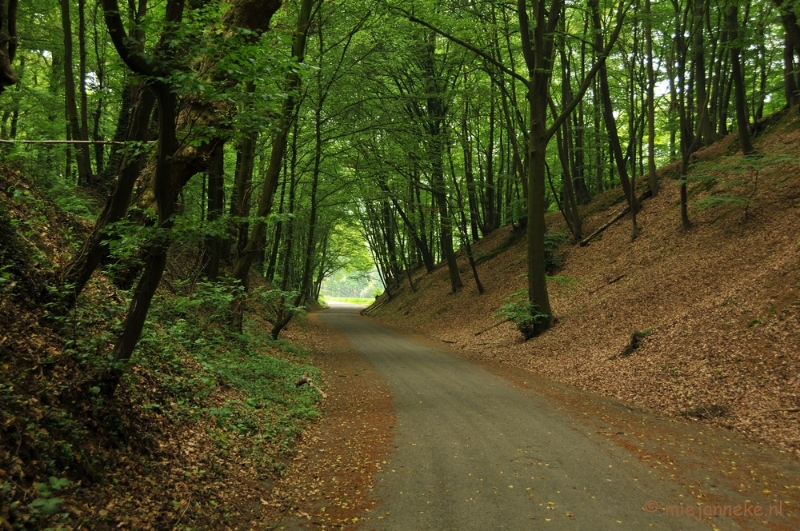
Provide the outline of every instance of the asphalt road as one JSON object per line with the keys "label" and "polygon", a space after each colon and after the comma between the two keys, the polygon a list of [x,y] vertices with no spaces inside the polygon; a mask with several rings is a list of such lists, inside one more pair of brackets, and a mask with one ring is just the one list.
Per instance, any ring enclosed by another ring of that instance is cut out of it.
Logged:
{"label": "asphalt road", "polygon": [[[592,433],[576,416],[554,408],[545,396],[521,389],[479,365],[427,342],[411,339],[358,314],[354,306],[339,305],[319,314],[319,320],[341,332],[388,382],[397,419],[393,453],[388,456],[382,472],[375,477],[376,494],[380,502],[363,528],[396,531],[434,530],[584,530],[710,529],[707,524],[687,516],[668,516],[661,510],[646,512],[649,500],[694,503],[684,488],[668,479],[659,477],[659,473],[605,437]],[[713,522],[720,529],[739,529],[735,522]]]}

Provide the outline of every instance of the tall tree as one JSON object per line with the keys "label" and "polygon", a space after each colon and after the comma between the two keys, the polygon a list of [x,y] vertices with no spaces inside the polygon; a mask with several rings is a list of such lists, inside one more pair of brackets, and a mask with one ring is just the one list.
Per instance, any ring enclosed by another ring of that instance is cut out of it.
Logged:
{"label": "tall tree", "polygon": [[[64,56],[63,56],[65,99],[69,135],[72,140],[80,141],[75,151],[77,156],[78,178],[78,183],[84,185],[91,185],[91,158],[89,146],[86,142],[88,138],[85,134],[86,130],[81,127],[83,114],[79,115],[77,104],[77,99],[74,74],[72,25],[70,13],[70,0],[60,0],[63,36],[64,40]],[[81,45],[81,73],[84,79],[80,80],[82,92],[85,92],[85,45]],[[85,26],[79,31],[84,34]],[[81,109],[86,109],[84,104]]]}
{"label": "tall tree", "polygon": [[17,22],[18,0],[0,0],[0,92],[1,94],[5,87],[13,85],[17,82],[17,75],[12,65],[15,58],[17,47]]}
{"label": "tall tree", "polygon": [[[142,55],[134,40],[128,38],[120,16],[117,0],[103,0],[104,16],[114,45],[123,61],[131,70],[147,79],[158,103],[159,119],[158,150],[152,182],[158,218],[156,235],[149,241],[146,248],[144,270],[135,288],[130,307],[121,331],[116,341],[112,355],[115,365],[102,383],[106,393],[113,393],[121,375],[121,364],[129,359],[140,337],[151,301],[161,279],[166,263],[178,194],[189,178],[201,169],[191,163],[186,167],[174,164],[178,147],[176,131],[178,116],[176,88],[170,84],[179,54],[175,32],[183,16],[184,0],[169,0],[166,7],[165,26],[158,57],[148,58]],[[227,14],[225,22],[231,26],[241,25],[252,30],[267,31],[273,13],[280,7],[280,2],[258,2],[254,0],[239,0]],[[211,142],[209,149],[213,151],[215,142]]]}
{"label": "tall tree", "polygon": [[652,196],[656,196],[659,191],[659,185],[656,171],[655,150],[656,133],[655,96],[655,86],[656,82],[654,65],[652,25],[653,19],[653,15],[651,7],[651,0],[645,0],[645,27],[644,32],[645,36],[647,79],[647,115],[648,137],[647,159],[648,169],[648,183]]}
{"label": "tall tree", "polygon": [[743,75],[740,58],[740,49],[741,47],[738,26],[738,6],[732,4],[728,9],[725,19],[730,40],[731,50],[732,73],[734,85],[736,116],[738,127],[740,141],[744,155],[748,155],[752,153],[754,149],[750,137],[746,99]]}

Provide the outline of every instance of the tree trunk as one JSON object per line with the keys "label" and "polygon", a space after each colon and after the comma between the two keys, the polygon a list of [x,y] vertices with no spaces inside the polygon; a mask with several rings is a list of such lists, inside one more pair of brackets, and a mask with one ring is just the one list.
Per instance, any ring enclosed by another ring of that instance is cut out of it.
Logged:
{"label": "tree trunk", "polygon": [[[78,27],[79,49],[79,80],[80,102],[80,117],[81,139],[88,140],[88,97],[86,84],[87,66],[86,31],[85,4],[85,0],[78,0],[78,10],[79,18]],[[88,186],[93,186],[93,177],[92,172],[90,146],[85,144],[80,152],[80,156],[84,159],[83,163],[87,170],[87,181],[84,183]]]}
{"label": "tree trunk", "polygon": [[[435,266],[433,257],[429,248],[422,238],[418,235],[418,231],[407,214],[396,199],[392,194],[385,180],[379,177],[377,181],[379,188],[383,191],[385,195],[389,197],[397,212],[400,216],[410,233],[421,256],[427,272],[432,272]],[[424,226],[421,231],[424,237]]]}
{"label": "tree trunk", "polygon": [[[84,136],[81,126],[81,120],[78,113],[76,98],[76,92],[73,68],[73,56],[72,29],[70,17],[70,0],[60,0],[62,25],[64,36],[64,56],[63,60],[65,77],[64,82],[66,111],[71,140],[87,140]],[[91,158],[88,144],[81,144],[75,148],[78,171],[78,184],[85,186],[91,184]]]}
{"label": "tree trunk", "polygon": [[[272,249],[269,255],[268,263],[265,275],[265,279],[268,284],[272,284],[274,280],[276,269],[278,253],[279,253],[282,236],[283,226],[282,215],[277,221],[274,234]],[[281,184],[281,192],[279,204],[279,215],[284,214],[284,206],[287,175],[286,168],[286,164],[284,164],[284,178]]]}
{"label": "tree trunk", "polygon": [[693,82],[696,99],[696,111],[699,123],[698,129],[701,140],[706,146],[710,145],[716,140],[714,130],[707,111],[709,102],[706,87],[705,49],[704,38],[704,25],[706,5],[706,0],[694,0],[694,5],[692,23],[692,66],[694,71]]}
{"label": "tree trunk", "polygon": [[18,82],[18,77],[12,65],[15,58],[17,47],[17,37],[16,22],[17,16],[18,0],[9,0],[6,7],[5,0],[0,0],[0,93],[2,93],[5,87],[13,85]]}
{"label": "tree trunk", "polygon": [[[165,267],[178,195],[190,176],[202,170],[205,163],[192,156],[186,162],[176,163],[177,153],[177,98],[171,87],[163,81],[170,73],[159,60],[148,61],[137,49],[135,41],[127,36],[122,21],[117,0],[103,0],[104,13],[110,36],[124,63],[136,73],[146,77],[156,95],[159,111],[159,130],[158,151],[152,183],[153,194],[158,214],[157,234],[152,238],[146,248],[146,259],[144,271],[137,285],[121,332],[116,341],[112,355],[112,364],[100,384],[107,396],[113,393],[141,335],[152,298],[158,286]],[[239,0],[226,14],[225,22],[255,30],[267,30],[273,13],[281,6],[276,2],[255,2],[251,0]],[[181,22],[184,6],[184,0],[168,0],[165,15],[166,28],[161,38],[162,52],[168,56],[175,54],[172,37],[174,30]],[[219,140],[215,139],[191,153],[196,155],[206,151],[214,151]]]}
{"label": "tree trunk", "polygon": [[648,171],[648,183],[652,197],[658,196],[659,186],[656,169],[655,156],[655,96],[654,92],[655,86],[655,76],[653,64],[654,62],[652,40],[652,21],[651,0],[645,0],[645,29],[646,47],[647,79],[647,113],[648,135],[648,153],[647,157]]}
{"label": "tree trunk", "polygon": [[117,337],[112,354],[113,366],[104,379],[102,387],[106,395],[113,395],[123,372],[122,367],[130,358],[140,338],[153,296],[160,282],[166,263],[170,240],[170,230],[174,222],[172,216],[175,210],[176,191],[172,189],[170,159],[177,147],[175,124],[177,99],[169,86],[157,81],[153,87],[158,102],[159,114],[159,133],[157,165],[155,179],[155,190],[158,207],[158,234],[152,239],[146,252],[144,272],[137,285],[121,332]]}
{"label": "tree trunk", "polygon": [[[489,133],[489,140],[486,150],[486,196],[483,209],[484,213],[484,226],[482,231],[484,236],[498,228],[499,222],[498,212],[495,207],[497,190],[496,185],[494,163],[495,121],[495,110],[494,85],[490,85],[490,92]],[[476,242],[478,237],[475,233],[473,237]],[[474,213],[470,216],[475,217],[478,213]]]}
{"label": "tree trunk", "polygon": [[[211,167],[208,172],[207,213],[207,221],[209,226],[215,233],[219,229],[212,226],[222,217],[224,205],[224,146],[221,142],[212,155]],[[210,235],[205,238],[204,245],[205,262],[204,267],[204,273],[209,280],[216,280],[219,274],[222,238],[218,235]]]}
{"label": "tree trunk", "polygon": [[[474,258],[470,241],[470,237],[467,233],[467,219],[465,214],[463,197],[456,176],[455,168],[453,160],[452,151],[448,145],[448,157],[450,165],[452,182],[456,195],[456,204],[461,220],[458,226],[461,237],[464,244],[468,260],[479,294],[484,294],[484,288],[480,280]],[[413,284],[411,282],[413,291]]]}
{"label": "tree trunk", "polygon": [[746,98],[743,75],[740,60],[740,49],[741,45],[739,41],[738,26],[738,9],[736,5],[731,5],[725,18],[731,41],[731,50],[732,72],[734,86],[736,113],[739,136],[743,154],[746,156],[752,153],[754,149],[750,138]]}
{"label": "tree trunk", "polygon": [[787,34],[785,38],[783,53],[784,83],[784,89],[788,109],[800,102],[800,98],[798,95],[798,81],[797,74],[794,62],[794,49]]}
{"label": "tree trunk", "polygon": [[[625,159],[622,151],[616,123],[613,112],[614,108],[611,98],[606,65],[604,61],[598,73],[600,93],[604,120],[608,137],[609,148],[613,155],[625,197],[632,209],[638,212],[639,206],[635,196],[632,192],[632,188],[628,175]],[[593,9],[593,23],[595,31],[595,46],[598,50],[603,49],[601,21],[599,9]]]}
{"label": "tree trunk", "polygon": [[527,171],[528,188],[527,207],[527,248],[528,298],[539,318],[530,336],[547,329],[553,321],[546,280],[545,249],[545,189],[546,155],[548,140],[546,125],[547,121],[548,90],[553,60],[553,39],[562,8],[562,0],[553,0],[548,13],[544,0],[537,0],[534,4],[534,24],[529,23],[526,0],[517,0],[517,6],[522,46],[529,77],[528,94],[530,131],[528,136]]}
{"label": "tree trunk", "polygon": [[250,133],[241,141],[237,155],[237,163],[235,181],[235,188],[236,194],[235,198],[236,210],[235,214],[237,218],[236,223],[237,228],[236,251],[237,256],[241,254],[248,242],[249,228],[249,219],[251,208],[252,182],[256,150],[256,133]]}
{"label": "tree trunk", "polygon": [[[105,229],[111,224],[121,221],[126,215],[136,181],[140,174],[147,158],[147,154],[131,152],[120,160],[119,175],[107,200],[103,211],[97,220],[92,231],[80,250],[66,267],[62,276],[62,285],[71,286],[65,304],[67,308],[73,307],[83,289],[93,273],[108,252],[108,247],[103,242],[108,239]],[[128,126],[124,138],[129,141],[144,142],[148,140],[151,116],[155,103],[155,96],[150,88],[140,84],[130,113]]]}
{"label": "tree trunk", "polygon": [[451,292],[455,292],[463,286],[453,248],[452,223],[448,209],[443,163],[444,149],[444,132],[446,112],[440,80],[437,76],[434,65],[435,55],[435,35],[431,34],[426,37],[425,50],[423,60],[426,79],[427,110],[425,127],[430,138],[428,144],[428,154],[431,165],[431,188],[438,209],[440,225],[440,244],[443,255],[447,263],[451,286]]}
{"label": "tree trunk", "polygon": [[800,54],[800,27],[794,8],[794,3],[790,2],[786,6],[784,0],[773,0],[775,5],[779,8],[780,13],[785,32],[784,66],[785,78],[785,87],[787,91],[787,100],[791,106],[800,102],[800,94],[798,94],[798,87],[800,87],[800,81],[796,64],[794,62],[793,54]]}

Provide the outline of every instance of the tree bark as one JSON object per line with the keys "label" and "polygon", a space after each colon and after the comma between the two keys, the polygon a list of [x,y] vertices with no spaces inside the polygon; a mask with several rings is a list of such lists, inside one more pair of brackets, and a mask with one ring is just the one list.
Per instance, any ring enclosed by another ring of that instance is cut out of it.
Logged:
{"label": "tree bark", "polygon": [[444,150],[444,131],[446,110],[442,95],[443,88],[435,71],[435,37],[432,33],[426,36],[425,47],[422,58],[426,84],[426,120],[425,127],[429,136],[428,147],[428,155],[431,166],[431,188],[438,209],[440,226],[440,246],[448,268],[452,294],[463,286],[453,248],[452,221],[449,212],[447,201],[443,162]]}
{"label": "tree bark", "polygon": [[704,25],[706,5],[706,0],[694,0],[691,35],[692,35],[692,65],[694,73],[693,79],[696,101],[696,111],[699,125],[698,130],[702,141],[706,146],[710,145],[716,140],[714,130],[707,111],[709,102],[706,87],[705,49],[704,38]]}
{"label": "tree bark", "polygon": [[[121,221],[126,215],[136,181],[142,171],[147,157],[146,153],[142,153],[132,150],[120,160],[119,174],[102,212],[81,249],[65,268],[61,279],[62,285],[71,287],[64,303],[67,308],[72,308],[89,279],[108,252],[108,247],[104,242],[109,238],[105,231],[109,225]],[[150,118],[155,104],[155,95],[149,87],[140,84],[130,113],[125,140],[143,142],[149,139]]]}
{"label": "tree bark", "polygon": [[735,95],[736,115],[740,141],[742,147],[742,151],[745,156],[751,154],[754,150],[752,143],[750,139],[747,106],[743,75],[740,59],[740,48],[738,26],[738,9],[736,5],[731,5],[729,8],[725,18],[730,38],[731,50],[732,71]]}
{"label": "tree bark", "polygon": [[16,24],[18,4],[18,0],[8,0],[7,5],[5,0],[0,0],[0,93],[2,93],[5,87],[13,85],[17,83],[18,77],[12,65],[15,58],[17,47],[17,33]]}
{"label": "tree bark", "polygon": [[[153,192],[158,214],[157,233],[147,245],[144,271],[135,289],[132,301],[121,332],[116,341],[112,354],[113,363],[102,381],[102,387],[107,395],[113,394],[128,361],[141,335],[151,301],[160,281],[166,262],[176,207],[176,199],[188,177],[201,170],[203,162],[191,158],[183,164],[176,164],[177,136],[177,95],[162,79],[171,77],[170,67],[165,68],[158,59],[150,61],[138,50],[136,41],[127,37],[121,18],[117,0],[102,0],[106,22],[112,40],[122,60],[131,70],[147,78],[156,96],[159,112],[159,141],[153,181]],[[226,13],[226,20],[233,24],[240,22],[243,27],[265,31],[268,27],[272,15],[281,5],[277,2],[264,3],[251,0],[240,0]],[[181,21],[184,7],[184,0],[169,0],[166,7],[166,29],[162,37],[163,52],[168,56],[174,55],[172,32]],[[216,140],[204,148],[214,152]],[[263,23],[262,27],[253,27],[254,20]],[[243,19],[236,18],[249,13],[250,17]]]}
{"label": "tree bark", "polygon": [[[623,191],[627,201],[632,210],[637,211],[639,206],[633,193],[624,156],[622,151],[616,123],[613,113],[614,107],[611,98],[606,64],[603,60],[598,73],[600,93],[602,105],[603,116],[608,136],[609,148],[613,155]],[[599,50],[603,49],[603,42],[600,14],[596,1],[592,0],[591,4],[593,7],[592,14],[595,33],[595,48]]]}
{"label": "tree bark", "polygon": [[655,86],[655,80],[652,35],[652,21],[651,0],[645,0],[645,25],[647,76],[647,113],[648,135],[648,153],[647,157],[648,171],[648,184],[653,197],[657,196],[659,191],[659,184],[656,170],[655,155],[655,96],[654,92]]}
{"label": "tree bark", "polygon": [[[66,111],[71,140],[87,140],[81,127],[81,120],[78,113],[76,92],[73,68],[73,54],[72,31],[69,0],[60,0],[61,10],[61,17],[64,41],[64,55],[63,62],[65,79],[64,80]],[[78,184],[85,186],[91,184],[91,158],[88,144],[81,144],[75,148],[78,171]]]}
{"label": "tree bark", "polygon": [[[88,140],[88,97],[86,84],[87,64],[86,31],[85,0],[78,0],[78,30],[79,52],[79,81],[80,103],[80,118],[81,140]],[[85,167],[87,172],[85,185],[92,187],[94,178],[92,172],[90,147],[87,143],[80,152]]]}
{"label": "tree bark", "polygon": [[[207,213],[207,221],[210,227],[222,217],[224,205],[224,144],[220,143],[212,156],[212,161],[208,172]],[[204,273],[208,279],[214,280],[218,277],[221,259],[222,239],[219,235],[210,235],[205,238],[204,243]],[[212,227],[214,231],[219,230]]]}

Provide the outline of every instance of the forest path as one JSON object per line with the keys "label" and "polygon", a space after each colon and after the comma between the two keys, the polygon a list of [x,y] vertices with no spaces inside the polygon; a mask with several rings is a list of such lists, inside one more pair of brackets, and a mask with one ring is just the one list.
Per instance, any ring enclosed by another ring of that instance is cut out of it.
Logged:
{"label": "forest path", "polygon": [[[358,314],[355,306],[336,305],[316,315],[320,322],[341,332],[387,382],[397,419],[392,455],[387,456],[383,471],[373,477],[378,504],[362,528],[386,530],[585,529],[757,529],[767,522],[748,515],[737,520],[718,517],[697,521],[689,516],[666,515],[662,507],[685,505],[697,510],[696,491],[687,488],[686,482],[698,483],[644,462],[639,441],[626,445],[603,429],[618,429],[601,417],[610,404],[595,396],[596,405],[570,408],[547,392],[496,375],[485,367],[423,340],[409,338]],[[630,410],[623,413],[634,417],[638,438],[657,439],[656,445],[672,466],[671,452],[685,456],[685,447],[673,444],[676,437],[650,428],[649,424],[664,422]],[[737,491],[723,492],[725,479],[717,473],[701,468],[694,471],[708,479],[704,503],[758,503]],[[691,442],[699,435],[689,426],[669,422],[671,429],[677,424]],[[792,528],[785,517],[770,521],[773,529]],[[662,509],[646,512],[657,503]]]}

